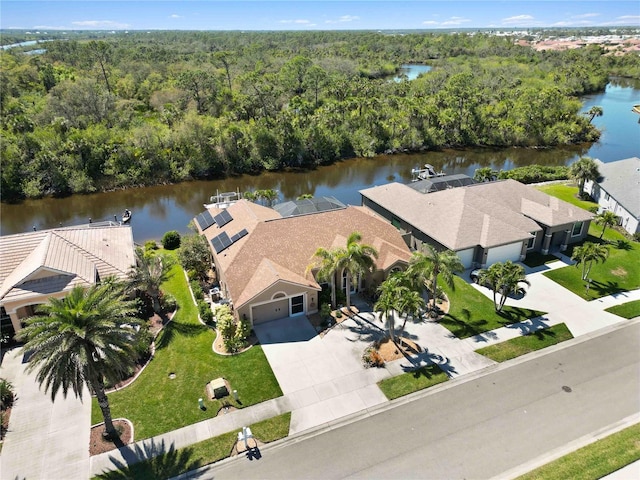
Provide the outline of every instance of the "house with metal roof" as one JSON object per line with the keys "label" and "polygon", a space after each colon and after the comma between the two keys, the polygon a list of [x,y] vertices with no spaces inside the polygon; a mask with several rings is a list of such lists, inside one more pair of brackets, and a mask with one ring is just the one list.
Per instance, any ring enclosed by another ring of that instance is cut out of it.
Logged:
{"label": "house with metal roof", "polygon": [[601,177],[596,181],[587,181],[584,186],[585,190],[599,205],[599,211],[609,210],[619,217],[621,226],[631,234],[640,232],[640,158],[634,157],[607,163],[596,160]]}
{"label": "house with metal roof", "polygon": [[195,223],[200,233],[205,236],[211,249],[222,296],[230,301],[238,318],[248,318],[253,324],[286,317],[314,313],[319,310],[319,294],[323,288],[308,268],[314,261],[314,255],[319,246],[327,249],[346,246],[348,236],[355,231],[361,233],[363,243],[372,245],[378,252],[375,272],[365,278],[358,279],[355,286],[348,285],[344,271],[337,275],[336,288],[355,291],[377,286],[393,269],[405,267],[410,257],[410,251],[398,230],[369,210],[358,206],[350,206],[284,217],[274,210],[243,199],[223,210],[209,208],[196,217]]}
{"label": "house with metal roof", "polygon": [[466,268],[484,267],[498,262],[523,260],[529,252],[538,251],[545,254],[554,250],[564,250],[569,244],[581,241],[586,237],[593,214],[513,180],[495,182],[480,183],[424,194],[408,185],[393,183],[361,190],[362,204],[385,218],[405,235],[412,249],[420,250],[423,243],[429,243],[439,249],[449,249],[456,252]]}
{"label": "house with metal roof", "polygon": [[135,250],[131,227],[107,222],[30,232],[0,237],[0,300],[2,327],[2,333],[11,336],[22,328],[22,319],[33,315],[38,304],[46,303],[50,297],[62,298],[77,285],[88,286],[110,276],[114,276],[122,280],[126,279],[135,261]]}

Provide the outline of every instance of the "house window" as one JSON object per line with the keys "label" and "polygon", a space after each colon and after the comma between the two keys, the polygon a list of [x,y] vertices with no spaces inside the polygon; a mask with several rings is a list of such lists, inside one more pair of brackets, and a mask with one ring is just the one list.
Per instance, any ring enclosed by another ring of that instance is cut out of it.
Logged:
{"label": "house window", "polygon": [[610,199],[610,195],[609,194],[605,192],[605,200],[608,201]]}
{"label": "house window", "polygon": [[291,314],[292,316],[298,314],[300,314],[304,312],[304,297],[303,295],[299,295],[291,298]]}
{"label": "house window", "polygon": [[534,233],[531,234],[534,235],[530,238],[529,239],[527,245],[527,250],[530,250],[534,248],[536,238],[536,234]]}
{"label": "house window", "polygon": [[578,236],[582,233],[583,226],[583,222],[577,222],[573,224],[572,235],[573,237]]}

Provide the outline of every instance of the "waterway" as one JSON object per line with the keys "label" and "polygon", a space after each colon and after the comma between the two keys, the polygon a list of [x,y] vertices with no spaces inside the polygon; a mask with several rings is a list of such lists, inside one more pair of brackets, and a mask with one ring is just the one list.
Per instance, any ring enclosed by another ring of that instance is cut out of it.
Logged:
{"label": "waterway", "polygon": [[572,146],[550,149],[525,149],[513,148],[500,150],[482,149],[449,150],[416,154],[384,155],[369,159],[361,158],[347,160],[306,172],[269,172],[256,176],[247,175],[214,181],[198,181],[104,193],[25,201],[16,205],[0,204],[0,234],[4,235],[49,228],[83,223],[120,218],[125,207],[133,211],[131,223],[135,240],[140,243],[148,239],[159,239],[167,231],[172,229],[187,234],[189,221],[204,209],[203,204],[217,192],[274,189],[279,192],[279,201],[292,200],[303,194],[318,196],[334,196],[345,204],[360,205],[359,190],[392,181],[410,182],[412,169],[427,163],[449,174],[462,173],[472,176],[477,168],[488,167],[499,170],[534,164],[549,165],[568,165],[582,156],[590,156],[608,162],[640,155],[640,116],[631,111],[632,105],[640,103],[640,82],[614,78],[603,93],[584,97],[584,112],[594,105],[603,107],[604,116],[595,118],[594,123],[604,131],[600,141],[592,145]]}

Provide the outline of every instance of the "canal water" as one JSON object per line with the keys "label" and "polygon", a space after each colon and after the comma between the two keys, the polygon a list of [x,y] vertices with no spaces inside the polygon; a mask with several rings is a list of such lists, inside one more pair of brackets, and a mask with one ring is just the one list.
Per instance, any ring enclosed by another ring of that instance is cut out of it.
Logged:
{"label": "canal water", "polygon": [[182,233],[188,232],[190,220],[204,209],[203,205],[217,192],[275,189],[279,194],[278,202],[292,200],[303,194],[318,196],[334,196],[345,204],[360,205],[359,190],[392,181],[410,182],[412,169],[427,163],[449,174],[462,173],[472,176],[477,168],[488,167],[499,170],[534,164],[549,165],[568,165],[582,156],[588,156],[608,162],[640,155],[640,126],[637,121],[640,116],[631,111],[632,105],[640,103],[640,82],[614,78],[603,93],[584,98],[584,111],[595,105],[603,107],[603,116],[594,119],[594,123],[604,131],[600,141],[592,145],[572,146],[549,149],[524,149],[514,148],[498,150],[486,149],[449,150],[416,154],[385,155],[367,159],[359,158],[346,160],[308,172],[269,172],[254,176],[247,175],[220,180],[187,182],[182,184],[151,187],[54,199],[28,200],[16,205],[0,204],[0,234],[5,235],[60,226],[106,220],[120,219],[124,210],[128,208],[133,212],[131,223],[135,240],[140,243],[150,239],[159,239],[167,230],[176,230]]}

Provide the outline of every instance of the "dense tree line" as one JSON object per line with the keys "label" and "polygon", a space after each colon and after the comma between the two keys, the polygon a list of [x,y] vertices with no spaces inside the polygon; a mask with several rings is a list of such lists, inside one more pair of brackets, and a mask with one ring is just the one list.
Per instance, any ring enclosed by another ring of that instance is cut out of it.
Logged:
{"label": "dense tree line", "polygon": [[[597,46],[565,52],[536,52],[509,39],[490,35],[434,34],[391,35],[373,32],[135,32],[110,38],[50,41],[44,55],[26,55],[9,50],[0,53],[2,190],[3,202],[50,194],[59,195],[289,168],[310,168],[352,156],[370,156],[389,151],[414,151],[452,146],[549,146],[597,140],[599,133],[580,112],[579,95],[604,89],[609,70],[626,68],[624,57],[612,60]],[[389,78],[402,63],[429,63],[434,70],[414,81],[393,81]]]}

